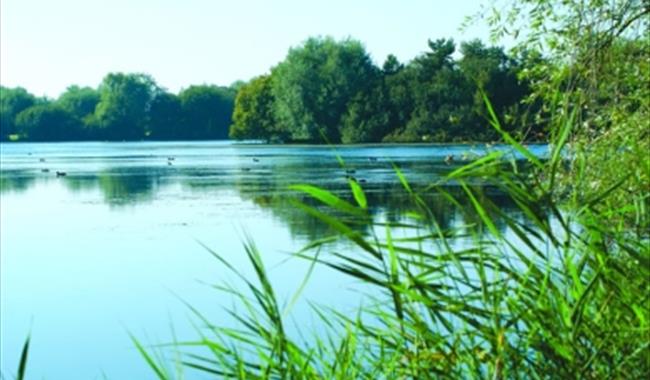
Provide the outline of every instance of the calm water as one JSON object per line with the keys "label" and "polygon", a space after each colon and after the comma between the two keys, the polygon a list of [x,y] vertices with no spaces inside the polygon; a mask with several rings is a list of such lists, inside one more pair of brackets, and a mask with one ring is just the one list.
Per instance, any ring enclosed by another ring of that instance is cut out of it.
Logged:
{"label": "calm water", "polygon": [[[189,311],[180,298],[192,304],[219,322],[227,319],[221,308],[232,301],[206,285],[233,279],[199,243],[206,244],[246,273],[250,273],[241,244],[246,234],[252,236],[263,255],[281,299],[288,300],[307,269],[307,263],[288,256],[311,240],[332,232],[290,205],[288,184],[307,183],[325,187],[347,197],[348,189],[345,174],[336,159],[338,153],[357,178],[362,179],[375,218],[398,219],[408,208],[390,162],[397,163],[414,186],[424,186],[454,167],[444,164],[445,155],[484,154],[483,146],[369,146],[335,147],[240,145],[224,142],[1,144],[0,218],[1,322],[2,373],[10,379],[15,373],[21,346],[29,331],[32,337],[28,378],[65,379],[144,379],[153,377],[127,337],[129,330],[148,344],[172,341],[172,324],[179,339],[195,338]],[[318,268],[301,298],[350,310],[361,301],[357,285],[325,268]],[[294,309],[296,324],[307,330],[312,322],[303,300]],[[463,221],[442,203],[435,208],[448,226]],[[536,154],[543,155],[547,148],[541,145],[530,147]],[[334,248],[341,250],[352,249],[343,241]],[[55,171],[65,171],[67,176],[57,177]]]}

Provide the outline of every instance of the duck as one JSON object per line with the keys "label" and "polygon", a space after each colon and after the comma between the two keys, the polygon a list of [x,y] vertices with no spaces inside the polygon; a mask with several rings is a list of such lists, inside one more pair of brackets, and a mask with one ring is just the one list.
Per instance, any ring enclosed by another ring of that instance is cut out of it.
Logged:
{"label": "duck", "polygon": [[368,157],[368,160],[372,162],[377,161],[377,157]]}
{"label": "duck", "polygon": [[252,160],[254,161],[252,162],[259,162],[259,159],[254,157]]}
{"label": "duck", "polygon": [[56,176],[58,177],[62,177],[67,175],[67,173],[62,171],[56,171]]}
{"label": "duck", "polygon": [[42,171],[40,172],[46,173],[50,172],[50,169],[46,168],[44,168],[40,170]]}
{"label": "duck", "polygon": [[452,155],[447,155],[444,160],[444,161],[446,164],[450,164],[454,160],[454,156]]}
{"label": "duck", "polygon": [[356,170],[352,169],[349,169],[345,170],[345,173],[348,174],[352,174],[356,173]]}
{"label": "duck", "polygon": [[168,157],[167,160],[170,161],[174,161],[175,159],[175,157]]}

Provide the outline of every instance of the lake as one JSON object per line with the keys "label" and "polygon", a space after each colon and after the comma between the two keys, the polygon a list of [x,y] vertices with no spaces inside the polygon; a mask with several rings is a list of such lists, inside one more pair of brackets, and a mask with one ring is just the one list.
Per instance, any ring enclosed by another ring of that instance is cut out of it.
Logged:
{"label": "lake", "polygon": [[[25,143],[1,144],[0,216],[1,324],[2,373],[9,379],[15,374],[23,341],[31,332],[32,344],[29,357],[28,378],[65,379],[139,379],[154,378],[128,338],[129,331],[148,344],[170,342],[175,336],[184,341],[197,336],[191,322],[197,322],[184,302],[188,302],[218,322],[229,321],[222,309],[232,300],[209,286],[234,279],[202,245],[208,246],[245,273],[252,274],[242,243],[249,235],[261,251],[281,300],[288,301],[308,270],[308,262],[290,256],[312,240],[333,233],[326,226],[291,205],[296,194],[287,185],[305,183],[324,187],[351,200],[346,174],[355,176],[364,186],[373,218],[397,220],[410,209],[392,165],[397,164],[414,187],[427,186],[456,166],[444,163],[445,157],[481,156],[487,152],[484,145],[283,146],[224,142],[166,142],[94,143]],[[361,302],[358,285],[330,269],[318,266],[293,312],[297,326],[308,329],[314,321],[305,299],[351,311]],[[445,226],[462,223],[461,217],[441,200],[436,209]],[[331,245],[336,250],[355,249],[344,240]],[[546,145],[530,145],[532,153],[545,155]],[[341,167],[336,155],[342,158],[348,173]]]}

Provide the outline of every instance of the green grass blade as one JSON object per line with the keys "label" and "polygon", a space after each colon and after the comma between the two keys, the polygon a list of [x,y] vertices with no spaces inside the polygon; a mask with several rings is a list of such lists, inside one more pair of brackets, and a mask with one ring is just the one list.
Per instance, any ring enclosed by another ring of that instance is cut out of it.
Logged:
{"label": "green grass blade", "polygon": [[28,335],[23,346],[19,363],[19,365],[17,373],[17,380],[24,380],[27,366],[27,362],[29,350],[30,340],[30,336]]}

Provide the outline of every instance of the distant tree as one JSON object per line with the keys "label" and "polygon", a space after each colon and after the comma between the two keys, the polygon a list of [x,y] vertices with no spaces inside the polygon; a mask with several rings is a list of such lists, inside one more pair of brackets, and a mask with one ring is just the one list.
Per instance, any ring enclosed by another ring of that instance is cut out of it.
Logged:
{"label": "distant tree", "polygon": [[98,90],[88,87],[81,87],[74,85],[68,87],[65,92],[60,95],[56,102],[59,106],[77,118],[83,126],[83,135],[79,138],[90,139],[96,139],[99,137],[95,128],[95,120],[94,115],[96,107],[100,100],[100,94]]}
{"label": "distant tree", "polygon": [[99,88],[100,94],[100,101],[96,107],[95,120],[96,125],[100,130],[100,135],[104,138],[110,140],[135,140],[144,138],[147,115],[152,101],[159,90],[155,82],[150,76],[143,74],[110,73],[104,78]]}
{"label": "distant tree", "polygon": [[383,77],[385,92],[385,96],[390,117],[388,131],[390,132],[383,138],[388,141],[399,140],[398,136],[402,134],[405,127],[411,118],[415,105],[413,89],[416,84],[415,75],[416,71],[411,64],[406,67],[402,64],[398,62],[394,56],[389,55],[383,66]]}
{"label": "distant tree", "polygon": [[94,113],[96,107],[100,100],[100,94],[98,90],[88,87],[80,87],[76,85],[72,85],[67,88],[65,92],[60,95],[56,102],[64,109],[68,111],[81,120],[82,120],[89,115]]}
{"label": "distant tree", "polygon": [[355,95],[349,103],[345,114],[342,119],[341,142],[346,143],[380,142],[389,131],[391,118],[389,106],[386,96],[386,92],[381,81],[377,80],[375,85],[365,91],[361,91]]}
{"label": "distant tree", "polygon": [[347,104],[357,93],[374,80],[378,73],[369,56],[360,42],[349,39],[338,42],[328,36],[327,38],[310,38],[299,47],[290,49],[286,59],[273,69],[273,91],[275,98],[275,116],[281,128],[289,132],[291,139],[314,142],[323,142],[322,136],[332,143],[341,141],[340,128],[343,117],[347,110]]}
{"label": "distant tree", "polygon": [[270,75],[266,75],[255,78],[241,87],[236,97],[233,115],[233,123],[230,128],[229,137],[235,139],[256,139],[269,140],[273,139],[280,140],[284,138],[282,131],[276,129],[276,124],[273,112],[273,108],[275,99],[272,90],[272,84]]}
{"label": "distant tree", "polygon": [[[520,70],[516,61],[506,55],[501,47],[486,47],[479,39],[461,44],[462,57],[459,61],[460,70],[471,86],[473,94],[472,112],[476,117],[474,125],[477,129],[475,134],[490,138],[495,138],[497,133],[484,121],[488,118],[481,92],[482,91],[488,96],[497,114],[501,115],[503,122],[509,121],[508,113],[521,102],[528,91],[527,87],[517,79],[517,74]],[[505,125],[513,128],[517,125]]]}
{"label": "distant tree", "polygon": [[463,123],[472,101],[467,82],[458,69],[452,55],[455,51],[454,41],[446,38],[428,42],[430,51],[419,56],[410,63],[408,68],[409,80],[413,103],[409,118],[403,131],[393,138],[400,141],[448,141],[465,139],[469,135],[466,123]]}
{"label": "distant tree", "polygon": [[19,113],[37,103],[37,100],[35,96],[29,93],[23,88],[19,87],[15,88],[9,88],[0,86],[0,140],[7,140],[10,135],[17,134],[15,119]]}
{"label": "distant tree", "polygon": [[385,75],[392,75],[397,73],[402,70],[404,66],[398,60],[393,54],[389,54],[386,59],[382,67],[382,70]]}
{"label": "distant tree", "polygon": [[181,103],[179,97],[173,94],[166,92],[160,92],[155,96],[150,105],[147,132],[149,138],[160,140],[169,140],[182,138],[182,132],[183,116]]}
{"label": "distant tree", "polygon": [[208,85],[194,85],[180,92],[179,96],[184,116],[183,128],[180,132],[179,137],[189,139],[227,139],[229,127],[231,123],[234,105],[235,91],[231,88]]}
{"label": "distant tree", "polygon": [[83,137],[81,121],[70,112],[59,105],[54,103],[48,103],[46,104],[41,104],[30,107],[18,114],[15,121],[18,132],[26,139],[32,141],[69,141],[78,140]]}
{"label": "distant tree", "polygon": [[229,88],[233,90],[235,94],[244,86],[248,83],[247,82],[242,80],[237,80],[230,84]]}

